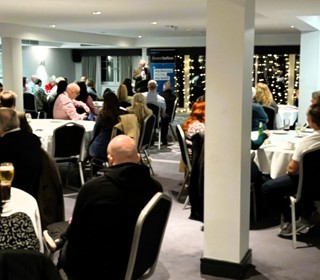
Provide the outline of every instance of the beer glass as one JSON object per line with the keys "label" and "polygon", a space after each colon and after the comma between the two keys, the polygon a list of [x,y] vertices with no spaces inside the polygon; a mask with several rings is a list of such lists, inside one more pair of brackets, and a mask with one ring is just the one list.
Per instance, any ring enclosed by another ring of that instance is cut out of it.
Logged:
{"label": "beer glass", "polygon": [[0,164],[0,185],[2,197],[2,201],[4,201],[5,202],[10,200],[11,192],[11,186],[14,176],[14,167],[12,163],[8,162],[5,162]]}

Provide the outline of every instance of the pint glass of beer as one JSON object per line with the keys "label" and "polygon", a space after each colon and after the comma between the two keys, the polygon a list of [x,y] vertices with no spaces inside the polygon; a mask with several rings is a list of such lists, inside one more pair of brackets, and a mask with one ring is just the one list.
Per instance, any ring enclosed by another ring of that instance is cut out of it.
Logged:
{"label": "pint glass of beer", "polygon": [[5,201],[3,202],[10,200],[11,192],[10,190],[12,182],[14,175],[14,168],[13,164],[8,162],[5,162],[0,164],[0,184],[2,197],[2,201]]}

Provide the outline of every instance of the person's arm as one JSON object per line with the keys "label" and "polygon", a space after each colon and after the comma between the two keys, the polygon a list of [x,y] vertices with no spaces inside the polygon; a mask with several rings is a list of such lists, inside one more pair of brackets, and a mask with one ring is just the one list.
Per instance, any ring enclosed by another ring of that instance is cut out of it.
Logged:
{"label": "person's arm", "polygon": [[75,100],[74,98],[72,101],[75,107],[80,107],[84,109],[87,113],[90,112],[90,109],[84,102]]}
{"label": "person's arm", "polygon": [[290,175],[298,175],[299,173],[299,162],[295,161],[296,160],[291,160],[288,165],[287,168],[287,174]]}
{"label": "person's arm", "polygon": [[266,138],[267,140],[268,136],[266,132],[265,132],[261,134],[260,134],[258,138],[259,139],[253,140],[251,140],[251,148],[252,150],[256,150],[262,145]]}
{"label": "person's arm", "polygon": [[86,118],[86,113],[80,114],[79,115],[76,111],[76,109],[72,101],[70,100],[69,102],[69,100],[62,104],[63,109],[71,120],[82,120]]}
{"label": "person's arm", "polygon": [[91,112],[95,115],[97,115],[96,109],[93,103],[93,100],[91,96],[88,96],[87,100],[87,104],[90,109]]}

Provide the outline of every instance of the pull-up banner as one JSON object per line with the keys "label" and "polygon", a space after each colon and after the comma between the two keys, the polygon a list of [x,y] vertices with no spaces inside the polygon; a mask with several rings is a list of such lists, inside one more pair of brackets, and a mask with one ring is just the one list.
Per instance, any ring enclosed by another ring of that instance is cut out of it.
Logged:
{"label": "pull-up banner", "polygon": [[172,86],[172,90],[174,91],[174,87],[175,65],[175,49],[150,49],[149,52],[150,60],[151,78],[157,81],[158,85],[158,91],[161,92],[163,87],[163,84],[168,81],[170,81]]}

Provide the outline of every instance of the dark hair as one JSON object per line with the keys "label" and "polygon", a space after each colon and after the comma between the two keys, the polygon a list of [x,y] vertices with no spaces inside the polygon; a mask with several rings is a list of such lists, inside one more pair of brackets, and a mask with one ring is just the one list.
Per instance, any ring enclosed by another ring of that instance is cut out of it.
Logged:
{"label": "dark hair", "polygon": [[106,94],[110,93],[113,93],[114,95],[114,93],[110,88],[106,88],[103,93],[103,98]]}
{"label": "dark hair", "polygon": [[41,85],[39,84],[43,82],[39,79],[36,79],[34,83],[37,85]]}
{"label": "dark hair", "polygon": [[320,104],[316,103],[317,104],[312,104],[309,109],[308,113],[312,121],[320,128]]}
{"label": "dark hair", "polygon": [[130,78],[126,78],[126,80],[125,78],[122,84],[126,86],[127,87],[128,95],[129,96],[133,96],[134,94],[132,86],[132,80]]}
{"label": "dark hair", "polygon": [[116,95],[112,92],[109,92],[104,95],[104,100],[103,107],[99,113],[99,117],[101,120],[105,129],[110,129],[116,124],[119,122],[118,118],[121,113],[119,101]]}
{"label": "dark hair", "polygon": [[57,85],[57,93],[52,104],[54,104],[59,95],[63,93],[63,91],[64,93],[66,89],[68,84],[67,85],[67,81],[63,80],[61,80]]}
{"label": "dark hair", "polygon": [[68,85],[67,81],[63,80],[61,80],[57,85],[57,96],[66,91],[67,85]]}
{"label": "dark hair", "polygon": [[76,98],[76,100],[81,101],[85,103],[87,102],[88,94],[87,90],[87,86],[86,86],[85,82],[81,81],[78,81],[77,84],[79,85],[80,89],[79,95]]}

